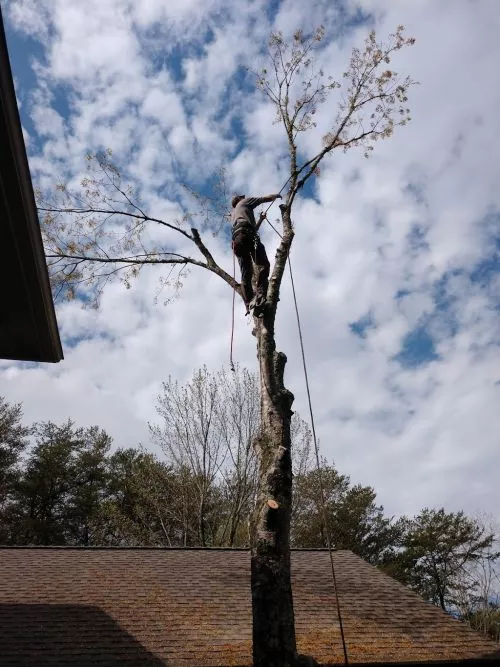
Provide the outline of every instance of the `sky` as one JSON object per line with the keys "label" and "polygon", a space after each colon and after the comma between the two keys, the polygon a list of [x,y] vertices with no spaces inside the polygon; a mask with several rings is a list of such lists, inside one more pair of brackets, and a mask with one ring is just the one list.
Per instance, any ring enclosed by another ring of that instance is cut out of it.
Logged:
{"label": "sky", "polygon": [[[496,0],[453,0],[388,3],[383,0],[238,1],[220,0],[88,0],[84,3],[61,0],[1,0],[24,133],[34,183],[46,189],[61,181],[76,183],[84,172],[86,152],[110,147],[152,216],[168,219],[179,212],[181,181],[203,190],[221,164],[226,166],[231,190],[257,196],[280,190],[287,170],[282,128],[273,124],[273,108],[251,84],[244,68],[262,63],[269,33],[277,29],[288,35],[323,24],[327,32],[319,57],[326,74],[341,78],[353,47],[361,45],[370,28],[384,38],[402,23],[417,44],[399,53],[392,67],[420,82],[409,93],[412,123],[377,145],[367,161],[361,151],[334,152],[294,205],[295,236],[292,258],[321,454],[357,483],[373,485],[388,514],[413,514],[427,506],[500,515],[498,408],[500,397],[500,174],[497,67],[500,60],[500,16]],[[229,364],[232,292],[218,277],[193,267],[179,297],[165,305],[168,287],[156,298],[162,271],[145,270],[128,291],[119,282],[106,286],[98,311],[86,309],[80,300],[56,306],[65,359],[57,365],[0,362],[0,392],[8,401],[23,402],[25,421],[74,419],[81,426],[100,424],[121,448],[141,444],[152,449],[146,422],[156,420],[155,401],[168,375],[185,383],[202,364],[215,371]],[[296,396],[295,409],[306,419],[308,410],[292,296],[285,277],[277,321],[277,344],[288,356],[286,383]],[[240,364],[256,371],[255,342],[241,302],[237,304],[234,357]],[[303,136],[303,155],[314,155],[336,109],[333,98],[318,111],[318,128]],[[231,274],[233,257],[225,235],[206,240],[220,264]],[[270,257],[274,257],[276,238],[269,226],[261,233]]]}

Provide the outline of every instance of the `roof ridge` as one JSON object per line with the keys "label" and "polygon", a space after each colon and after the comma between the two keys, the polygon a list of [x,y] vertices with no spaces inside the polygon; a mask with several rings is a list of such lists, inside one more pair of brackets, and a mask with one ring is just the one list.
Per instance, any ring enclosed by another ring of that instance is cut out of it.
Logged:
{"label": "roof ridge", "polygon": [[[156,551],[219,551],[242,552],[251,552],[250,548],[246,547],[207,547],[195,546],[191,547],[177,546],[126,546],[108,545],[98,546],[76,545],[10,545],[0,544],[0,550],[76,550],[80,551],[87,550],[91,551],[106,550],[129,551],[140,550],[145,551],[149,550]],[[328,553],[328,548],[291,548],[290,552],[313,552]],[[339,550],[333,549],[333,551],[339,552],[354,553],[346,549]]]}

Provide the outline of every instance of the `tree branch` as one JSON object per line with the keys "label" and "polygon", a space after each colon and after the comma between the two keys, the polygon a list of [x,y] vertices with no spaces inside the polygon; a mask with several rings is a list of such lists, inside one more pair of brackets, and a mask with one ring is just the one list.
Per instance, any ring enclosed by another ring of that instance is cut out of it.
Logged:
{"label": "tree branch", "polygon": [[188,232],[177,226],[166,222],[163,220],[146,215],[119,210],[115,210],[92,208],[50,208],[38,207],[38,210],[50,213],[64,213],[87,214],[107,214],[111,216],[116,215],[120,215],[140,220],[146,222],[154,222],[178,232],[187,238],[192,239]]}
{"label": "tree branch", "polygon": [[59,253],[57,254],[46,254],[46,258],[62,258],[72,260],[85,261],[95,263],[107,263],[136,265],[155,264],[191,264],[205,268],[208,268],[206,264],[195,259],[173,253],[164,253],[172,256],[172,258],[152,258],[147,255],[136,255],[132,257],[105,257]]}
{"label": "tree branch", "polygon": [[226,283],[241,295],[241,290],[239,285],[232,276],[231,276],[218,265],[209,251],[201,239],[199,232],[196,228],[191,229],[192,236],[188,235],[194,242],[203,256],[207,259],[207,264],[203,266],[222,278]]}

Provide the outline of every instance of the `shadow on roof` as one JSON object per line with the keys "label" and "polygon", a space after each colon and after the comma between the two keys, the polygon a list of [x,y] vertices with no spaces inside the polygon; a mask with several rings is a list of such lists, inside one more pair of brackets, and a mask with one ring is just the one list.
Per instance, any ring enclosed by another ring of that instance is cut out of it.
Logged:
{"label": "shadow on roof", "polygon": [[96,606],[57,604],[0,604],[0,653],[2,666],[15,665],[55,665],[70,664],[77,667],[81,666],[96,665],[100,667],[115,665],[134,665],[163,666],[169,663],[159,659],[119,626],[112,618]]}

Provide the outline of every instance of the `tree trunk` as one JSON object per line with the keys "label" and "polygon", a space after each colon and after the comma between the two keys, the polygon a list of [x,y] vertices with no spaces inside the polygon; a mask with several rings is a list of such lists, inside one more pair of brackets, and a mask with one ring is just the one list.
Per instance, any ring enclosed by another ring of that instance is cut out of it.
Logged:
{"label": "tree trunk", "polygon": [[290,565],[290,545],[289,541],[291,512],[292,478],[290,423],[293,395],[283,386],[283,376],[286,358],[283,353],[276,352],[273,327],[274,316],[266,308],[264,319],[255,319],[261,387],[261,428],[254,444],[259,463],[259,477],[257,498],[252,523],[252,541],[251,578],[253,621],[253,663],[255,667],[284,667],[296,664],[296,647]]}
{"label": "tree trunk", "polygon": [[205,492],[202,490],[199,508],[198,526],[198,530],[200,543],[202,547],[206,547],[205,517]]}

